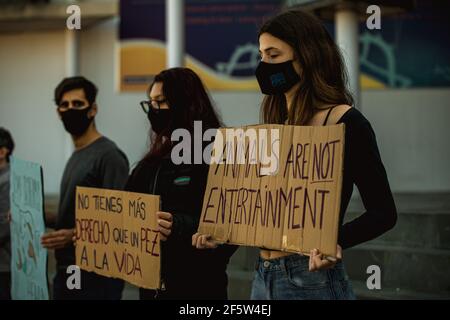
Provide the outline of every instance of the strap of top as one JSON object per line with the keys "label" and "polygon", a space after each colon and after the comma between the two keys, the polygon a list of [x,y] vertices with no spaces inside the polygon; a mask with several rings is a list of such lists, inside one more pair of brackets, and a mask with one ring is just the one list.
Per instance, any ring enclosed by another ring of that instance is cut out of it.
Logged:
{"label": "strap of top", "polygon": [[328,112],[324,121],[323,125],[324,127],[327,123],[329,117],[332,111],[337,105],[334,106],[329,108]]}

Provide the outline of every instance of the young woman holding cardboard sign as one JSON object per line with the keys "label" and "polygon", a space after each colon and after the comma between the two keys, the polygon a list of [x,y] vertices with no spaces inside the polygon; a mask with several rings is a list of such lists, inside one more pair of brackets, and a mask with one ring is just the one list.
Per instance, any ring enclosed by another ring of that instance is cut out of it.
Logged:
{"label": "young woman holding cardboard sign", "polygon": [[[344,167],[340,214],[337,259],[333,260],[325,259],[317,249],[311,250],[309,256],[261,249],[252,288],[251,299],[351,299],[355,298],[342,261],[342,250],[375,238],[392,228],[396,224],[397,213],[385,170],[378,149],[374,132],[368,120],[356,109],[351,107],[353,100],[346,86],[346,74],[344,65],[339,49],[321,22],[311,14],[291,9],[265,22],[259,33],[259,42],[261,61],[256,71],[256,76],[262,92],[266,95],[262,104],[262,116],[265,124],[280,124],[317,126],[341,123],[346,124]],[[360,217],[343,224],[344,216],[355,184],[358,188],[366,210]],[[217,245],[211,240],[209,235],[197,234],[193,235],[193,245],[199,248],[213,248]]]}
{"label": "young woman holding cardboard sign", "polygon": [[174,68],[163,71],[155,77],[147,92],[149,100],[143,101],[141,105],[149,120],[153,131],[151,137],[152,145],[146,156],[141,160],[133,171],[126,186],[126,190],[136,192],[161,195],[161,211],[157,213],[161,243],[161,290],[156,291],[140,289],[140,299],[227,299],[227,280],[226,269],[229,259],[237,248],[233,246],[222,246],[211,252],[196,249],[191,246],[191,237],[197,229],[201,212],[204,192],[206,185],[209,166],[202,161],[201,164],[187,163],[175,164],[171,156],[171,151],[175,145],[171,138],[174,130],[180,129],[194,136],[194,121],[201,121],[203,130],[214,129],[220,127],[220,122],[200,78],[189,68]]}

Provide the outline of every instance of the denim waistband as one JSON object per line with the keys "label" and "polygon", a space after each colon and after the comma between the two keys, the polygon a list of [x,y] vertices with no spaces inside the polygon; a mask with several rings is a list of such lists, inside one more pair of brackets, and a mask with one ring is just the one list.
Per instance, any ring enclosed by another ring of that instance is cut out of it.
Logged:
{"label": "denim waistband", "polygon": [[256,263],[255,268],[257,270],[261,268],[265,271],[277,271],[296,267],[301,266],[309,269],[309,257],[304,255],[296,254],[286,256],[272,259],[264,259],[259,256]]}

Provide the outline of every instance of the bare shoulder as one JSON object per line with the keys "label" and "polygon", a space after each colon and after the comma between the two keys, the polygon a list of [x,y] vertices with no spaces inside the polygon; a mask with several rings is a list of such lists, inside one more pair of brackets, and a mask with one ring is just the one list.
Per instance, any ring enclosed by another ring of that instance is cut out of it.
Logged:
{"label": "bare shoulder", "polygon": [[352,108],[351,106],[344,104],[334,107],[329,117],[328,124],[335,124],[341,119],[344,114]]}

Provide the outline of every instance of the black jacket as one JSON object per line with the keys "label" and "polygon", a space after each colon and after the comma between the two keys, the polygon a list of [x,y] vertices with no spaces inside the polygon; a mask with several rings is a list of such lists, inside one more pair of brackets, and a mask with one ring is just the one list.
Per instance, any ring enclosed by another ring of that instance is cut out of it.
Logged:
{"label": "black jacket", "polygon": [[173,216],[172,233],[165,242],[161,242],[161,276],[165,289],[158,292],[147,290],[141,290],[141,298],[178,299],[227,299],[227,280],[226,269],[229,259],[236,250],[238,246],[223,245],[211,250],[200,250],[192,247],[192,236],[197,230],[201,214],[203,199],[207,181],[209,166],[205,164],[189,164],[174,165],[170,158],[166,156],[158,165],[152,165],[142,161],[133,171],[126,185],[126,191],[161,195],[161,211],[171,212]]}

